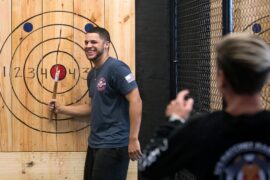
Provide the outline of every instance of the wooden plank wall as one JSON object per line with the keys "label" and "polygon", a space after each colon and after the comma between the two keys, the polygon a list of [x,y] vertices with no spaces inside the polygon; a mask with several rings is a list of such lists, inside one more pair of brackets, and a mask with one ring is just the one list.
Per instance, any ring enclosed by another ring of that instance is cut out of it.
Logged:
{"label": "wooden plank wall", "polygon": [[[0,5],[1,14],[0,19],[0,117],[0,167],[1,165],[0,179],[82,179],[83,168],[89,130],[88,123],[88,118],[73,118],[59,114],[56,121],[48,121],[49,114],[46,103],[51,99],[54,81],[51,72],[55,64],[61,64],[66,69],[65,78],[58,83],[58,90],[57,99],[65,104],[86,103],[88,99],[86,80],[87,73],[91,68],[82,48],[84,47],[85,28],[88,23],[107,28],[110,32],[113,45],[110,50],[110,55],[125,61],[135,74],[135,0],[37,0],[33,1],[25,0],[1,0]],[[128,179],[137,179],[136,163],[131,163]],[[76,173],[72,172],[76,169]]]}
{"label": "wooden plank wall", "polygon": [[[0,149],[1,151],[5,151],[12,150],[12,117],[10,113],[8,113],[6,108],[3,102],[2,103],[2,98],[5,97],[6,99],[6,103],[10,104],[11,100],[10,91],[9,87],[5,89],[1,88],[0,113]],[[11,31],[11,4],[10,0],[0,1],[0,5],[2,13],[0,17],[0,22],[6,22],[0,26],[0,38],[1,44],[4,42],[5,36],[9,34]],[[0,49],[1,53],[0,64],[1,67],[0,72],[0,87],[3,87],[4,85],[9,83],[9,79],[6,78],[6,74],[8,70],[11,57],[11,41],[9,38],[6,42],[6,45],[4,51],[2,48]],[[4,61],[4,59],[8,59],[8,61]]]}

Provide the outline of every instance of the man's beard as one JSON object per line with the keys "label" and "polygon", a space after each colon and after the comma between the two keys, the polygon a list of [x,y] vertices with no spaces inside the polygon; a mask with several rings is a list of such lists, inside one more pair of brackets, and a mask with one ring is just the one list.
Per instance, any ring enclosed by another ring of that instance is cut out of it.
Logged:
{"label": "man's beard", "polygon": [[95,57],[91,58],[88,58],[89,60],[93,62],[98,62],[96,61],[100,60],[100,58],[102,55],[104,51],[104,49],[100,49],[102,50],[96,50],[96,54],[97,53]]}

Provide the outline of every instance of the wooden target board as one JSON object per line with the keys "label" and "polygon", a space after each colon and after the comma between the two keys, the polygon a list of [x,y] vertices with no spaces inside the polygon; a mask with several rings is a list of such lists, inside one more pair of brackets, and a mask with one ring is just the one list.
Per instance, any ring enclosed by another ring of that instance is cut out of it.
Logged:
{"label": "wooden target board", "polygon": [[57,99],[63,104],[69,105],[86,103],[89,101],[86,81],[87,75],[91,68],[90,62],[86,57],[84,51],[84,42],[85,34],[89,28],[96,26],[105,27],[111,33],[112,45],[110,49],[110,55],[125,61],[129,65],[134,73],[134,42],[135,32],[134,1],[121,0],[67,0],[57,1],[37,0],[33,1],[23,0],[14,1],[6,0],[2,0],[0,4],[2,14],[0,18],[0,101],[1,108],[0,115],[0,135],[1,141],[0,146],[0,150],[4,152],[11,151],[85,151],[87,146],[87,137],[89,133],[89,118],[74,118],[63,115],[59,115],[49,122],[49,113],[47,105],[48,101],[52,98],[56,68],[60,68],[60,75],[57,92]]}
{"label": "wooden target board", "polygon": [[[251,34],[255,34],[259,36],[265,40],[269,45],[270,43],[270,5],[268,0],[262,0],[258,1],[252,0],[241,1],[239,0],[235,0],[233,5],[234,13],[233,17],[234,19],[233,29],[237,32],[246,32]],[[263,88],[261,95],[263,100],[263,104],[264,108],[269,110],[270,108],[270,95],[269,97],[270,89],[270,83],[267,83]]]}
{"label": "wooden target board", "polygon": [[[1,15],[0,20],[0,140],[0,164],[1,168],[0,179],[10,180],[17,179],[72,179],[76,180],[83,179],[83,173],[85,154],[89,132],[89,118],[74,118],[63,115],[59,115],[50,121],[47,103],[52,98],[56,68],[60,69],[60,77],[56,95],[60,102],[67,105],[87,103],[89,101],[86,81],[87,73],[91,70],[91,66],[84,53],[84,44],[85,34],[88,29],[94,26],[104,27],[110,32],[112,43],[110,50],[110,55],[126,62],[134,73],[135,69],[135,1],[131,0],[1,0],[0,4]],[[137,166],[135,162],[130,164],[127,180],[137,179]]]}

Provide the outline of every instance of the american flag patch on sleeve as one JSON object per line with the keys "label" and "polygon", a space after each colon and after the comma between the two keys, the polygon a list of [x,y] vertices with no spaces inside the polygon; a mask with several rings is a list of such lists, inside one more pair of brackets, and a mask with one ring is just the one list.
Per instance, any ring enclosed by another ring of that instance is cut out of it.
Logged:
{"label": "american flag patch on sleeve", "polygon": [[131,73],[126,76],[125,77],[126,81],[129,83],[130,83],[135,80],[135,78],[133,74]]}

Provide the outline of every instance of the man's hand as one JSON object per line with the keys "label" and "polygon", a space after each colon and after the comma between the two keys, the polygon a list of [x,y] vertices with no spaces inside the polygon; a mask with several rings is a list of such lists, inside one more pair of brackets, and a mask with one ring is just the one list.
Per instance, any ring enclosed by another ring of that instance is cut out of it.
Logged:
{"label": "man's hand", "polygon": [[166,114],[168,117],[173,115],[173,114],[186,120],[189,117],[191,110],[192,112],[194,100],[191,98],[186,99],[186,98],[189,93],[189,91],[187,90],[183,90],[178,93],[176,99],[172,100],[170,104],[168,105],[166,110]]}
{"label": "man's hand", "polygon": [[142,155],[140,147],[140,143],[138,139],[132,139],[132,141],[131,139],[129,143],[128,150],[129,156],[132,161],[138,160]]}
{"label": "man's hand", "polygon": [[52,111],[57,114],[58,113],[59,113],[60,106],[56,99],[51,99],[48,104],[49,110]]}

